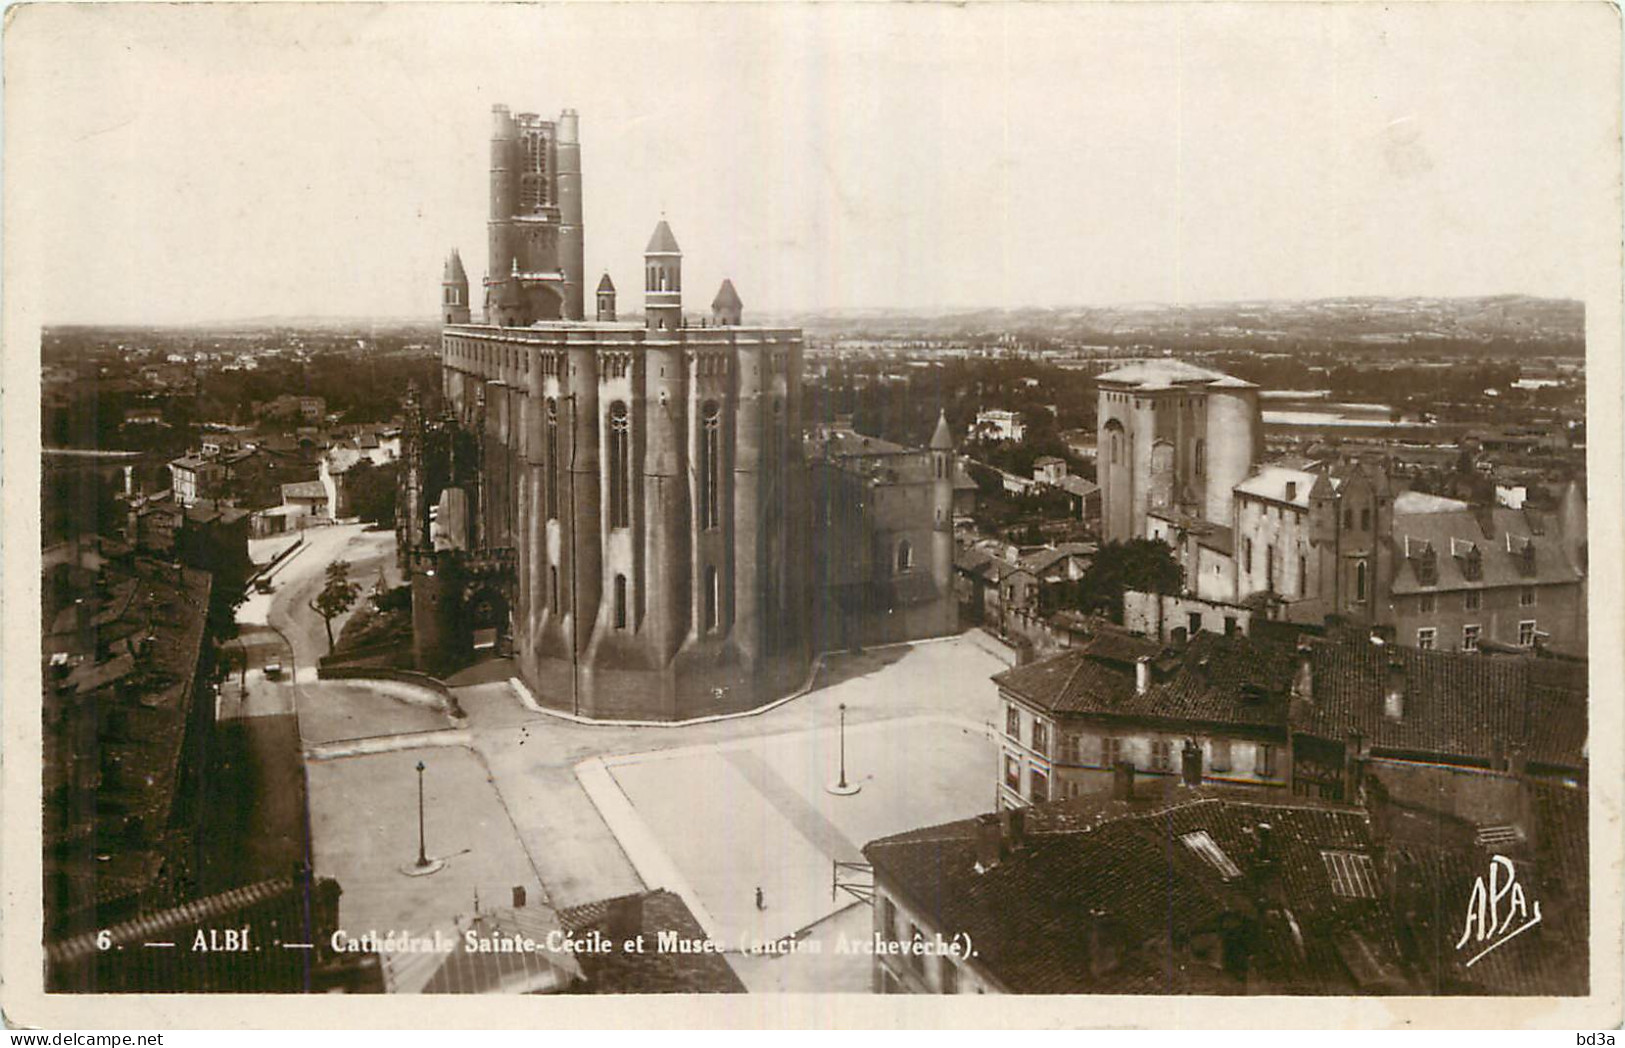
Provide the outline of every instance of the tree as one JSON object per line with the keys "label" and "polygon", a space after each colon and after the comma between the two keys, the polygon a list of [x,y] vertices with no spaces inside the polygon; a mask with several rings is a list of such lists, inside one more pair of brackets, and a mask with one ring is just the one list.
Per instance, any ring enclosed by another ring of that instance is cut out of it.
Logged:
{"label": "tree", "polygon": [[376,466],[366,459],[362,459],[351,468],[347,480],[351,495],[350,502],[352,510],[360,520],[371,523],[393,524],[395,518],[398,463]]}
{"label": "tree", "polygon": [[348,579],[349,564],[341,559],[327,565],[325,586],[309,606],[323,617],[330,653],[335,645],[332,624],[333,619],[349,610],[360,596],[360,588]]}
{"label": "tree", "polygon": [[1124,543],[1110,543],[1100,548],[1092,564],[1075,586],[1075,601],[1082,610],[1106,614],[1118,622],[1122,622],[1122,600],[1124,592],[1129,590],[1162,594],[1177,593],[1182,585],[1182,572],[1169,547],[1160,541],[1148,539],[1134,539]]}

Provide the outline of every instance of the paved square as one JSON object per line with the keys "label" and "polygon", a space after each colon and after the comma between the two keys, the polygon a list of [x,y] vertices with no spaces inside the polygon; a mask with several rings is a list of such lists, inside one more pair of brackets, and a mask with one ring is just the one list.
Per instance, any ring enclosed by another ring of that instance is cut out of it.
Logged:
{"label": "paved square", "polygon": [[[682,892],[713,939],[731,950],[796,933],[853,901],[848,895],[832,898],[831,881],[834,861],[862,862],[861,845],[880,836],[973,815],[992,808],[996,749],[983,728],[945,718],[913,717],[847,727],[846,736],[847,780],[863,787],[855,796],[836,796],[825,790],[839,775],[839,736],[833,727],[603,760],[608,776],[583,775],[583,780],[645,882]],[[763,890],[765,909],[756,908],[756,888]]]}
{"label": "paved square", "polygon": [[[399,930],[421,933],[448,926],[454,917],[472,913],[476,891],[483,906],[508,905],[513,885],[525,886],[532,897],[543,898],[536,873],[480,756],[464,747],[439,747],[307,763],[316,873],[337,878],[341,886],[340,927],[352,935]],[[445,859],[446,867],[431,876],[407,877],[400,870],[414,864],[418,850],[417,761],[425,762],[425,826],[428,857]]]}

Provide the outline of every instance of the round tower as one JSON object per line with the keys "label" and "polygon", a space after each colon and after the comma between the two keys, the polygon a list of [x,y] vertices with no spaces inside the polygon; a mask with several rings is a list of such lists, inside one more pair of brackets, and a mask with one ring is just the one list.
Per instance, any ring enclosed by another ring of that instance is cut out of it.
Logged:
{"label": "round tower", "polygon": [[646,324],[650,331],[674,331],[682,327],[681,288],[681,250],[667,222],[663,218],[658,224],[645,251],[646,292],[645,297]]}
{"label": "round tower", "polygon": [[609,274],[605,272],[597,287],[596,294],[596,320],[602,322],[613,322],[617,319],[616,306],[616,290]]}
{"label": "round tower", "polygon": [[459,253],[454,249],[445,263],[442,285],[442,315],[445,324],[466,324],[470,322],[469,282]]}
{"label": "round tower", "polygon": [[559,234],[558,249],[559,267],[564,279],[561,315],[566,320],[584,320],[584,236],[578,113],[573,109],[564,109],[557,122],[555,139],[559,217]]}
{"label": "round tower", "polygon": [[1239,380],[1226,378],[1207,386],[1205,434],[1205,518],[1216,523],[1230,523],[1234,487],[1247,479],[1257,467],[1262,453],[1262,427],[1257,386]]}
{"label": "round tower", "polygon": [[506,105],[496,104],[493,108],[493,124],[490,153],[490,206],[488,222],[488,256],[485,303],[488,322],[492,322],[494,299],[513,267],[515,259],[514,220],[517,198],[517,133],[513,118]]}

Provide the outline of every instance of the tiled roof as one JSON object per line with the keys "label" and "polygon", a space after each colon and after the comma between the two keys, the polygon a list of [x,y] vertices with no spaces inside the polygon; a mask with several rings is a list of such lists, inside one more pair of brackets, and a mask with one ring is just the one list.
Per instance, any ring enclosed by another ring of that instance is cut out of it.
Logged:
{"label": "tiled roof", "polygon": [[[1318,475],[1307,471],[1276,466],[1265,466],[1236,486],[1235,490],[1239,493],[1297,506],[1307,509],[1309,505],[1309,495]],[[1295,485],[1292,495],[1288,498],[1287,489],[1289,485]],[[1340,482],[1334,479],[1334,487]]]}
{"label": "tiled roof", "polygon": [[918,450],[878,438],[865,435],[849,429],[832,429],[825,431],[821,439],[816,438],[810,442],[815,450],[829,458],[859,457],[909,454]]}
{"label": "tiled roof", "polygon": [[[240,913],[245,909],[294,890],[293,878],[279,878],[249,884],[216,894],[197,898],[175,906],[143,915],[110,927],[103,932],[89,933],[48,945],[47,956],[51,964],[73,963],[107,948],[97,943],[101,934],[121,949],[127,944],[134,948],[147,941],[169,938],[175,930],[192,928]],[[231,923],[225,920],[218,920],[219,924]]]}
{"label": "tiled roof", "polygon": [[[1394,515],[1393,534],[1396,568],[1392,591],[1401,595],[1437,591],[1578,582],[1583,575],[1569,558],[1564,537],[1556,531],[1555,522],[1521,510],[1499,508],[1492,510],[1436,512]],[[1438,579],[1435,585],[1423,585],[1417,574],[1416,557],[1425,547],[1433,550]],[[1534,573],[1523,574],[1521,551],[1526,542],[1534,543]],[[1469,579],[1465,571],[1468,555],[1476,548],[1481,568],[1479,579]]]}
{"label": "tiled roof", "polygon": [[[1358,637],[1306,640],[1310,662],[1307,694],[1302,695],[1297,653],[1284,644],[1257,637],[1198,633],[1181,653],[1163,652],[1150,640],[1117,632],[1100,632],[1085,644],[993,677],[1002,690],[1037,708],[1055,713],[1130,719],[1146,723],[1232,726],[1303,734],[1341,743],[1354,731],[1374,750],[1461,763],[1522,756],[1545,768],[1583,769],[1587,742],[1587,684],[1584,664],[1530,657],[1502,658],[1375,644]],[[1136,691],[1134,661],[1142,655],[1151,658],[1151,681],[1144,693]],[[1403,704],[1398,717],[1388,717],[1386,696],[1395,682],[1403,683]]]}
{"label": "tiled roof", "polygon": [[997,583],[1010,576],[1026,570],[986,551],[973,547],[959,551],[955,563],[957,569],[966,573],[978,576],[986,580]]}
{"label": "tiled roof", "polygon": [[[616,950],[606,954],[583,954],[579,956],[586,992],[602,994],[705,993],[744,993],[746,988],[724,958],[716,953],[691,954],[650,950],[643,954]],[[683,940],[703,940],[706,934],[681,898],[670,891],[656,890],[641,895],[642,935],[653,944],[660,932],[673,932]],[[620,897],[561,910],[559,916],[567,930],[579,937],[594,929],[607,931],[612,908],[631,897]]]}
{"label": "tiled roof", "polygon": [[1084,478],[1069,474],[1058,482],[1059,487],[1071,494],[1086,498],[1101,490],[1099,485]]}
{"label": "tiled roof", "polygon": [[[1134,809],[1120,802],[1072,801],[1026,809],[1023,842],[985,870],[978,868],[975,819],[873,841],[863,849],[875,869],[877,884],[893,885],[946,938],[962,931],[971,937],[980,965],[1011,991],[1030,993],[1237,992],[1241,985],[1201,963],[1183,963],[1178,948],[1195,935],[1235,927],[1251,949],[1248,965],[1261,984],[1276,992],[1347,992],[1364,983],[1395,989],[1398,968],[1380,901],[1337,895],[1321,852],[1328,850],[1369,857],[1369,834],[1364,813],[1305,804],[1282,806],[1224,798],[1205,791],[1181,791],[1173,800]],[[1355,972],[1338,947],[1357,943],[1370,958]],[[1269,863],[1261,863],[1260,824],[1267,824]],[[1102,941],[1118,945],[1116,956],[1099,948]]]}
{"label": "tiled roof", "polygon": [[[1549,783],[1531,783],[1539,840],[1531,847],[1519,844],[1473,848],[1442,846],[1431,841],[1406,841],[1390,849],[1396,885],[1395,909],[1417,941],[1439,947],[1422,953],[1417,966],[1431,993],[1527,995],[1585,995],[1588,987],[1589,900],[1588,791]],[[1459,950],[1465,901],[1471,899],[1476,880],[1487,876],[1493,854],[1507,853],[1531,910],[1537,902],[1541,908],[1541,923],[1477,958],[1484,945],[1471,939]],[[1456,905],[1430,906],[1431,900],[1448,900]]]}
{"label": "tiled roof", "polygon": [[1094,556],[1099,548],[1091,544],[1079,543],[1066,543],[1053,548],[1045,549],[1026,555],[1021,559],[1020,566],[1024,569],[1037,574],[1047,570],[1061,560],[1071,557],[1089,558]]}
{"label": "tiled roof", "polygon": [[1141,656],[1152,656],[1160,650],[1153,642],[1136,637],[1105,633],[1088,644],[1001,674],[993,678],[1000,688],[1040,708],[1055,712],[1130,718],[1146,721],[1235,725],[1280,730],[1286,725],[1287,695],[1293,672],[1293,657],[1285,648],[1240,636],[1229,638],[1213,634],[1199,634],[1180,655],[1161,660],[1145,693],[1136,692],[1133,661]]}
{"label": "tiled roof", "polygon": [[562,992],[582,974],[574,954],[559,950],[496,952],[464,950],[465,934],[471,930],[480,941],[497,942],[522,938],[545,945],[549,935],[562,927],[557,915],[544,905],[490,910],[460,921],[448,937],[457,944],[449,954],[430,951],[387,953],[382,956],[388,992],[438,994],[543,993]]}
{"label": "tiled roof", "polygon": [[[1531,657],[1507,658],[1423,650],[1350,639],[1313,642],[1309,695],[1293,700],[1291,718],[1292,730],[1336,740],[1355,730],[1375,749],[1448,758],[1486,760],[1522,749],[1530,761],[1571,768],[1583,768],[1587,718],[1584,667]],[[1402,686],[1403,703],[1398,718],[1386,716],[1385,701],[1391,684]]]}
{"label": "tiled roof", "polygon": [[326,499],[326,489],[320,481],[304,481],[282,484],[281,489],[284,500],[290,499]]}

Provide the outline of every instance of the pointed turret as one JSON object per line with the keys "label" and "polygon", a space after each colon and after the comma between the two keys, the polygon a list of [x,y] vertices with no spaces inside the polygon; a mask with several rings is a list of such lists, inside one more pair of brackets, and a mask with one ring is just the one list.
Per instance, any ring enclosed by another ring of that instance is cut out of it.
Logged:
{"label": "pointed turret", "polygon": [[603,275],[597,287],[596,294],[597,305],[596,314],[596,320],[603,322],[611,322],[616,320],[616,289],[607,270]]}
{"label": "pointed turret", "polygon": [[442,285],[442,315],[446,324],[465,324],[471,321],[468,278],[458,251],[453,249],[444,266]]}
{"label": "pointed turret", "polygon": [[934,450],[952,450],[953,444],[951,432],[944,409],[939,412],[939,418],[929,447]]}
{"label": "pointed turret", "polygon": [[681,251],[667,222],[662,218],[652,235],[645,253],[646,284],[645,309],[647,327],[651,331],[673,331],[681,327],[682,320],[681,297]]}
{"label": "pointed turret", "polygon": [[681,250],[669,225],[665,219],[661,219],[656,227],[646,248],[645,255],[681,255]]}
{"label": "pointed turret", "polygon": [[713,323],[717,326],[738,326],[741,322],[743,304],[731,280],[725,277],[712,303],[712,311]]}

